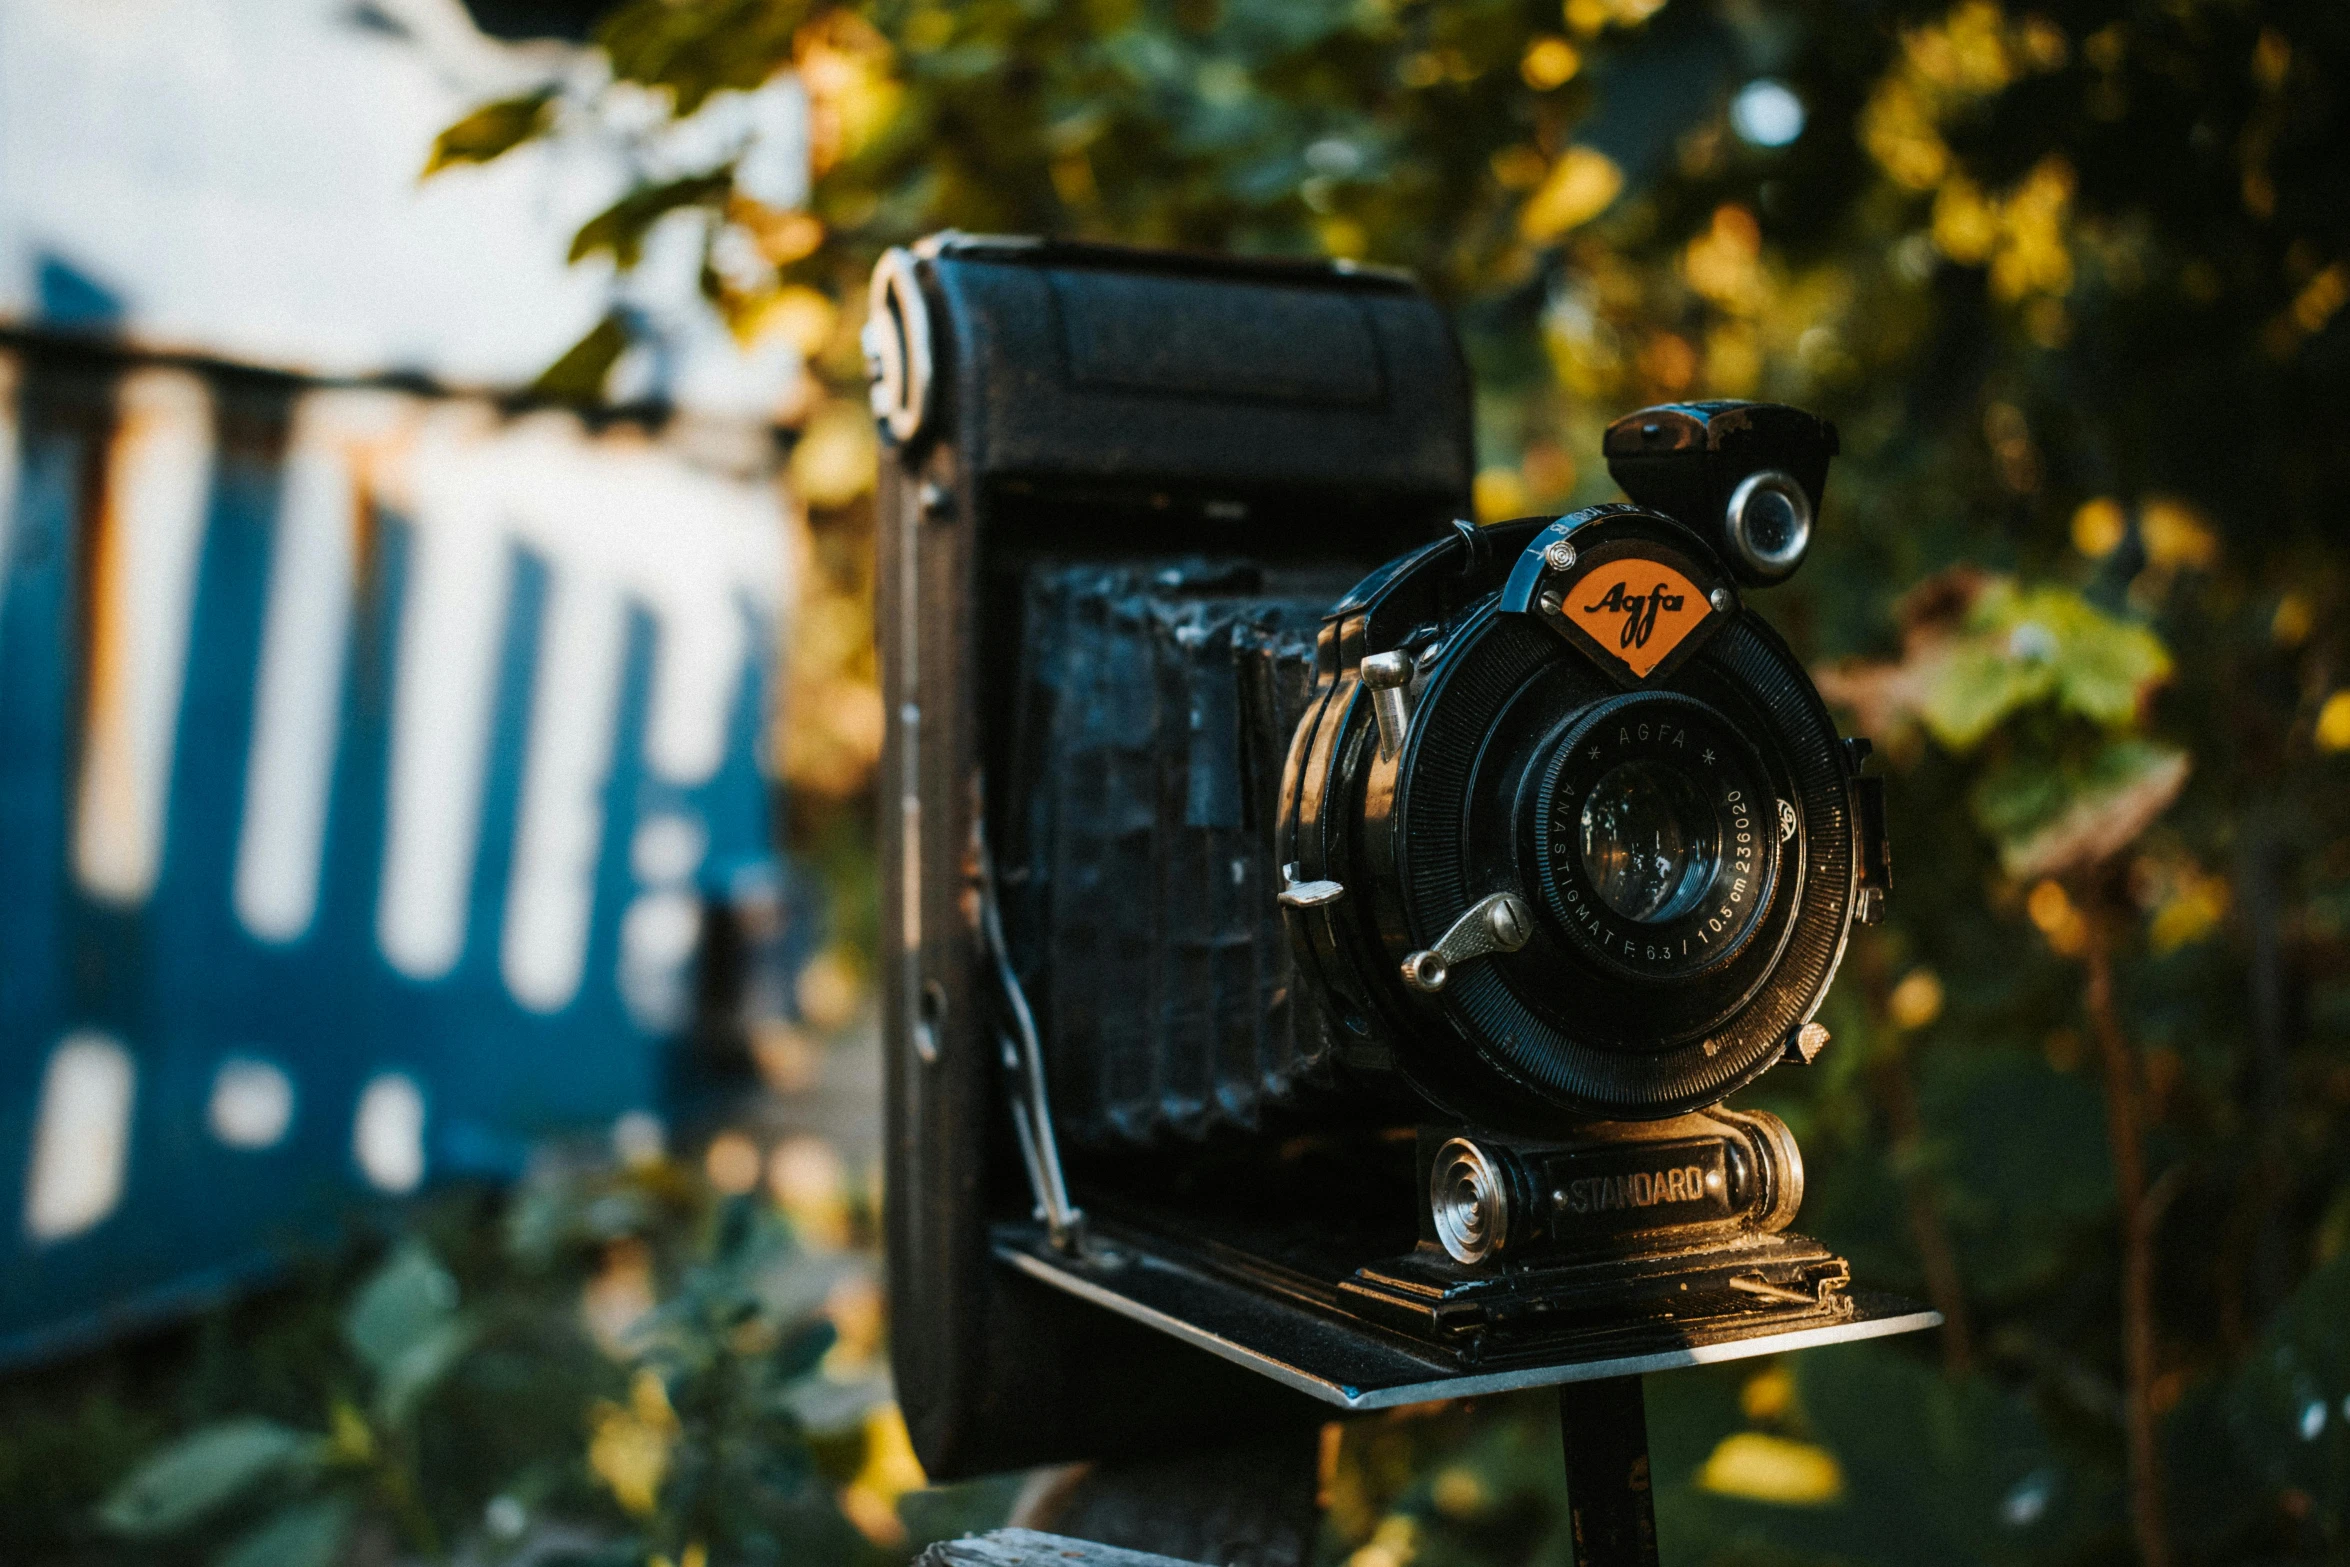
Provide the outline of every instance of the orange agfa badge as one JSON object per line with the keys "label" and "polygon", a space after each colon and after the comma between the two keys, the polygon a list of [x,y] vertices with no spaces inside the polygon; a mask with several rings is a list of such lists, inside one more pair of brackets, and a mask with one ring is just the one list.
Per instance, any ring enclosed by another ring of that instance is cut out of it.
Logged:
{"label": "orange agfa badge", "polygon": [[1563,594],[1566,617],[1602,648],[1622,660],[1637,677],[1644,678],[1713,613],[1704,592],[1676,569],[1635,555],[1610,560],[1592,569]]}

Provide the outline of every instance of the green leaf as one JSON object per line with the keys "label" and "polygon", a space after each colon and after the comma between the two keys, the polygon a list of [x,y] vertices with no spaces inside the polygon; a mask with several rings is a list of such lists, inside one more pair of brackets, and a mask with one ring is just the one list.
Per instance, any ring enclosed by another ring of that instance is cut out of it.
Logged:
{"label": "green leaf", "polygon": [[692,115],[713,92],[726,88],[749,89],[758,86],[791,61],[793,37],[810,11],[806,0],[634,0],[615,11],[598,27],[597,38],[619,79],[670,89],[675,115]]}
{"label": "green leaf", "polygon": [[405,1349],[396,1360],[382,1370],[375,1397],[375,1413],[384,1424],[395,1427],[405,1423],[420,1400],[431,1392],[472,1346],[479,1333],[476,1323],[459,1317]]}
{"label": "green leaf", "polygon": [[2056,671],[2043,662],[2017,660],[1995,645],[1971,644],[1954,649],[1929,679],[1918,714],[1936,740],[1953,751],[1969,751],[2014,711],[2044,698],[2056,686]]}
{"label": "green leaf", "polygon": [[143,1463],[101,1504],[100,1519],[117,1533],[140,1537],[167,1535],[199,1520],[262,1479],[313,1459],[321,1447],[317,1437],[262,1418],[243,1418],[199,1429]]}
{"label": "green leaf", "polygon": [[785,1336],[776,1349],[774,1362],[777,1375],[786,1380],[795,1380],[813,1371],[836,1341],[838,1332],[830,1320],[817,1319],[799,1326]]}
{"label": "green leaf", "polygon": [[567,259],[574,264],[600,252],[608,252],[622,271],[634,267],[641,258],[644,239],[654,224],[668,213],[689,207],[710,205],[723,199],[732,187],[732,167],[718,171],[638,188],[586,222],[576,233]]}
{"label": "green leaf", "polygon": [[2103,744],[2085,768],[2060,769],[2026,760],[2011,761],[1987,774],[1975,794],[1976,815],[1999,844],[2004,870],[2021,881],[2057,876],[2105,862],[2136,840],[2174,801],[2191,769],[2190,757],[2174,748],[2125,738]]}
{"label": "green leaf", "polygon": [[541,134],[551,126],[555,89],[547,88],[483,105],[439,133],[423,173],[426,177],[457,163],[486,163]]}
{"label": "green leaf", "polygon": [[363,1287],[345,1317],[344,1332],[348,1344],[379,1377],[387,1376],[406,1354],[444,1330],[456,1313],[458,1293],[456,1283],[425,1244],[412,1240],[400,1246]]}
{"label": "green leaf", "polygon": [[2132,723],[2147,690],[2170,676],[2171,660],[2161,641],[2147,627],[2105,614],[2072,589],[2043,586],[2028,590],[1994,589],[1977,605],[1976,618],[2017,657],[2028,656],[2036,647],[2053,673],[2061,706],[2106,728]]}
{"label": "green leaf", "polygon": [[213,1567],[331,1567],[339,1559],[354,1507],[347,1497],[330,1497],[286,1507],[235,1541],[213,1558]]}
{"label": "green leaf", "polygon": [[574,404],[590,404],[602,400],[606,381],[614,364],[629,345],[629,333],[619,312],[609,314],[541,375],[531,390],[539,397]]}
{"label": "green leaf", "polygon": [[2050,701],[2059,709],[2109,730],[2133,724],[2148,691],[2170,676],[2171,656],[2148,628],[2105,614],[2076,592],[2060,587],[2023,588],[2004,578],[1986,585],[1967,612],[1965,633],[1954,638],[1923,678],[1918,714],[1934,738],[1953,751],[1968,752],[2017,711]]}

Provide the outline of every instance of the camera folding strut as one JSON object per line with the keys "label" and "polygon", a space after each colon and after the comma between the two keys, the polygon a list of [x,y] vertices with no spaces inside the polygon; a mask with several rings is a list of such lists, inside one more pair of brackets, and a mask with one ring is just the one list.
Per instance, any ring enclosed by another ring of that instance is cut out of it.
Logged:
{"label": "camera folding strut", "polygon": [[1186,1446],[1232,1429],[1517,1387],[1562,1384],[1578,1535],[1652,1560],[1638,1373],[1926,1327],[1934,1314],[1854,1287],[1844,1260],[1788,1230],[1802,1200],[1802,1159],[1782,1122],[1720,1101],[1779,1061],[1808,1062],[1827,1041],[1814,1017],[1854,923],[1872,921],[1888,888],[1881,797],[1791,654],[1742,598],[1801,564],[1834,448],[1833,428],[1791,408],[1706,403],[1643,411],[1610,428],[1606,454],[1632,502],[1478,529],[1459,521],[1471,469],[1468,383],[1450,329],[1406,277],[1376,270],[943,235],[883,261],[866,335],[885,452],[878,515],[885,742],[883,864],[893,1358],[915,1448],[934,1477]]}

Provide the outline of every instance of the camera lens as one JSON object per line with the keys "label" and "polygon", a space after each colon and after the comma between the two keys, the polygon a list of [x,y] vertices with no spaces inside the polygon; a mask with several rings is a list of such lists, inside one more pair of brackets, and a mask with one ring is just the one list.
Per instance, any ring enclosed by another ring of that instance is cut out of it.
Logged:
{"label": "camera lens", "polygon": [[1745,520],[1747,535],[1757,554],[1769,558],[1785,556],[1798,534],[1800,521],[1794,502],[1786,495],[1775,490],[1760,492],[1748,510]]}
{"label": "camera lens", "polygon": [[1602,776],[1586,796],[1580,815],[1580,850],[1583,867],[1600,899],[1619,916],[1650,925],[1675,920],[1695,907],[1712,883],[1721,848],[1715,804],[1683,769],[1663,760],[1635,759],[1617,765]]}
{"label": "camera lens", "polygon": [[1641,691],[1596,704],[1556,734],[1548,761],[1519,798],[1547,909],[1576,947],[1611,973],[1646,981],[1684,981],[1734,963],[1772,904],[1781,838],[1778,792],[1750,742],[1718,709],[1684,694]]}
{"label": "camera lens", "polygon": [[1727,506],[1727,541],[1748,570],[1775,581],[1796,569],[1808,548],[1813,518],[1809,496],[1792,476],[1774,469],[1750,474],[1734,491]]}

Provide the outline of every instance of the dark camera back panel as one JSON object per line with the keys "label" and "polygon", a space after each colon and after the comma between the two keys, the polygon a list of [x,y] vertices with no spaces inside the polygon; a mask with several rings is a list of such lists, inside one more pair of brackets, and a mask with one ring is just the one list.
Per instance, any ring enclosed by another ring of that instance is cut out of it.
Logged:
{"label": "dark camera back panel", "polygon": [[[913,263],[937,374],[922,430],[883,457],[877,517],[882,680],[889,725],[881,769],[884,1022],[889,1085],[888,1230],[896,1382],[918,1453],[934,1478],[1181,1447],[1236,1430],[1318,1422],[1318,1408],[1258,1376],[1025,1279],[990,1254],[989,1225],[1031,1209],[998,1069],[995,1002],[974,934],[973,823],[983,801],[1006,866],[1023,790],[1014,742],[1026,589],[1032,571],[1190,555],[1245,557],[1266,567],[1265,594],[1331,603],[1355,575],[1465,515],[1472,464],[1467,377],[1447,322],[1408,281],[1312,265],[941,237]],[[1137,772],[1124,806],[1175,810],[1153,843],[1125,845],[1165,864],[1224,850],[1267,825],[1249,815],[1245,746],[1157,759]],[[1234,1023],[1274,952],[1237,904],[1203,913],[1199,931],[1234,935],[1251,973],[1206,1023],[1183,1022],[1185,1049],[1264,1051],[1278,1083],[1300,1043]],[[1118,1101],[1163,1124],[1169,1061],[1143,1025],[1128,1064],[1163,1074],[1094,1103],[1103,1130]],[[1083,905],[1010,912],[1061,924],[1064,939]],[[1247,848],[1255,891],[1271,904],[1262,850]],[[1087,1101],[1070,1087],[1070,1108],[1082,1123]],[[1057,1057],[1096,1041],[1060,1039]],[[1294,681],[1277,654],[1266,673]]]}

